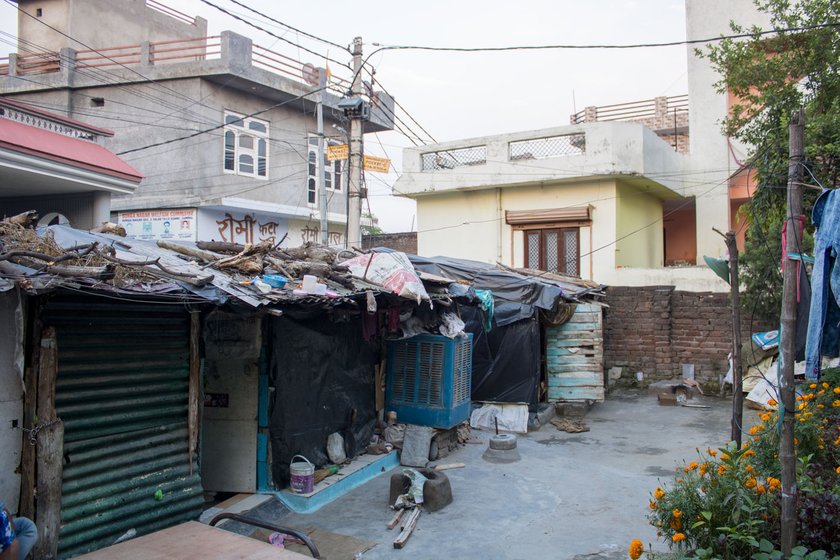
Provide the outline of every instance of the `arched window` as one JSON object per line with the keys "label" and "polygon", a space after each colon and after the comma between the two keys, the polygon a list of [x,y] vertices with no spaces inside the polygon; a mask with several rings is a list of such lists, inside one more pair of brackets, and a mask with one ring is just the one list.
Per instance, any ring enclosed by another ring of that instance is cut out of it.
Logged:
{"label": "arched window", "polygon": [[269,152],[268,148],[269,130],[269,122],[226,111],[223,118],[225,123],[223,167],[225,173],[264,178],[269,178]]}

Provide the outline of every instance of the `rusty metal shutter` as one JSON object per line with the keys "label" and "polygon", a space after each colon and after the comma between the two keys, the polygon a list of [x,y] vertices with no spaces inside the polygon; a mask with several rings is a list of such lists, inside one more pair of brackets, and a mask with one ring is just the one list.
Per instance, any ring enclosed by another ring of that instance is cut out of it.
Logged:
{"label": "rusty metal shutter", "polygon": [[[124,302],[99,298],[53,299],[46,308],[46,323],[56,328],[58,351],[58,373],[56,385],[56,407],[65,429],[59,557],[65,558],[107,546],[133,529],[139,536],[198,517],[204,505],[198,466],[189,464],[187,418],[189,371],[189,316],[183,306]],[[157,489],[162,491],[163,499],[156,499]]]}
{"label": "rusty metal shutter", "polygon": [[544,209],[528,210],[507,210],[505,213],[506,223],[510,225],[521,225],[572,222],[583,222],[591,220],[591,206],[586,206]]}

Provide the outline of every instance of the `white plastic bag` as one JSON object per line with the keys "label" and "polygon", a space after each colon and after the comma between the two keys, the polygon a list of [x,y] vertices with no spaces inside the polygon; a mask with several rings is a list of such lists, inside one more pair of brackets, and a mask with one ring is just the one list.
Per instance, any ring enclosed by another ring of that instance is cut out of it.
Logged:
{"label": "white plastic bag", "polygon": [[327,446],[327,454],[332,464],[340,464],[346,461],[346,455],[344,449],[344,438],[337,432],[328,435]]}
{"label": "white plastic bag", "polygon": [[414,300],[418,303],[430,299],[412,264],[404,252],[392,252],[388,253],[372,253],[361,255],[340,263],[348,267],[352,276],[373,284],[381,286],[402,297]]}

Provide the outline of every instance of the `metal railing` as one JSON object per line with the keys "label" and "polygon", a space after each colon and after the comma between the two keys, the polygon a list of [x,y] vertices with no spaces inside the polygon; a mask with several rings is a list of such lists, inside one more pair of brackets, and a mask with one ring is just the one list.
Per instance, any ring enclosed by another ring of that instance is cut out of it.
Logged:
{"label": "metal railing", "polygon": [[486,163],[486,146],[477,146],[426,153],[422,154],[421,159],[421,171],[430,171],[446,169],[452,169],[456,167],[465,166],[480,165]]}
{"label": "metal railing", "polygon": [[682,95],[659,98],[665,100],[664,107],[657,105],[657,99],[652,99],[640,101],[587,108],[574,114],[571,119],[571,124],[579,124],[596,121],[633,121],[657,117],[663,108],[670,115],[688,112],[688,95]]}
{"label": "metal railing", "polygon": [[580,155],[585,153],[585,134],[579,133],[509,142],[509,157],[511,161]]}

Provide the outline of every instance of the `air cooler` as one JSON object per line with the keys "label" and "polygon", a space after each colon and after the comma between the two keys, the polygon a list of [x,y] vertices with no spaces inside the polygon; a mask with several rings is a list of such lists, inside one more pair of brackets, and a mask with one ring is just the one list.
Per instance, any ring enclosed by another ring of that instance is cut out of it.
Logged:
{"label": "air cooler", "polygon": [[438,335],[424,334],[401,340],[388,341],[386,402],[387,410],[396,411],[399,422],[448,429],[468,419],[470,414],[472,334],[452,339]]}

